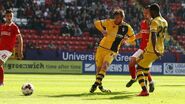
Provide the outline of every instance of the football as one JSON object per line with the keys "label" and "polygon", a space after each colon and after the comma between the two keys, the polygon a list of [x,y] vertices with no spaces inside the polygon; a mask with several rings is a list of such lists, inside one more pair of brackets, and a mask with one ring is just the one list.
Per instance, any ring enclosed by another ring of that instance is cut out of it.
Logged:
{"label": "football", "polygon": [[32,84],[30,83],[26,83],[24,84],[23,84],[21,89],[23,94],[23,95],[28,96],[29,96],[33,94],[34,88]]}

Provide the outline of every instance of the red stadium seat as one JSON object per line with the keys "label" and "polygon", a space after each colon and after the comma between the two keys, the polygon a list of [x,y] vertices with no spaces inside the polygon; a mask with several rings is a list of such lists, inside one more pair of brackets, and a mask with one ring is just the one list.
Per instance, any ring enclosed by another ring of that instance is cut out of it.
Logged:
{"label": "red stadium seat", "polygon": [[82,37],[82,40],[87,41],[87,37]]}
{"label": "red stadium seat", "polygon": [[75,41],[73,40],[77,40],[76,37],[73,36],[72,35],[70,40]]}
{"label": "red stadium seat", "polygon": [[43,44],[42,47],[42,49],[48,49],[48,45],[47,44]]}
{"label": "red stadium seat", "polygon": [[43,43],[43,40],[38,40],[38,43],[41,44]]}
{"label": "red stadium seat", "polygon": [[67,36],[64,36],[64,40],[66,41],[70,40],[71,37]]}
{"label": "red stadium seat", "polygon": [[63,41],[64,39],[64,37],[63,36],[59,36],[58,40],[59,40]]}
{"label": "red stadium seat", "polygon": [[88,37],[88,41],[93,42],[94,40],[94,38],[92,37]]}
{"label": "red stadium seat", "polygon": [[29,42],[29,40],[25,39],[23,39],[24,44],[30,43]]}
{"label": "red stadium seat", "polygon": [[74,41],[74,45],[80,45],[80,42],[78,41]]}
{"label": "red stadium seat", "polygon": [[33,35],[32,38],[33,39],[37,40],[38,38],[39,40],[39,36],[35,35]]}
{"label": "red stadium seat", "polygon": [[69,46],[70,45],[74,45],[74,41],[68,41]]}
{"label": "red stadium seat", "polygon": [[80,44],[82,45],[86,45],[87,43],[83,41],[81,41]]}
{"label": "red stadium seat", "polygon": [[51,40],[57,40],[58,38],[58,36],[54,35],[52,37],[51,35]]}
{"label": "red stadium seat", "polygon": [[82,37],[78,37],[80,36],[76,37],[78,41],[82,40]]}
{"label": "red stadium seat", "polygon": [[51,42],[48,40],[43,40],[44,45],[45,44],[49,44]]}
{"label": "red stadium seat", "polygon": [[89,32],[85,32],[84,31],[83,36],[89,36]]}

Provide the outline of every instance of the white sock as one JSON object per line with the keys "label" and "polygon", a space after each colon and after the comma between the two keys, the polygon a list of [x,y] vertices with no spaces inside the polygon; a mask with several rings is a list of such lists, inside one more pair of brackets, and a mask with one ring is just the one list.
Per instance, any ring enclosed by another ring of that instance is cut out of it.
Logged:
{"label": "white sock", "polygon": [[152,84],[155,82],[153,81],[148,82],[151,84]]}

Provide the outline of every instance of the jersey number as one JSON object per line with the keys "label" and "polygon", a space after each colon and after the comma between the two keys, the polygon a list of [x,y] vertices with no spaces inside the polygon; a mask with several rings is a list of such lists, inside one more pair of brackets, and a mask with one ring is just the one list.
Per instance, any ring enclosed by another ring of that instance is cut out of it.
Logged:
{"label": "jersey number", "polygon": [[167,32],[167,27],[163,27],[161,26],[160,25],[159,30],[157,34],[157,38],[158,37],[164,38],[165,36],[166,30]]}

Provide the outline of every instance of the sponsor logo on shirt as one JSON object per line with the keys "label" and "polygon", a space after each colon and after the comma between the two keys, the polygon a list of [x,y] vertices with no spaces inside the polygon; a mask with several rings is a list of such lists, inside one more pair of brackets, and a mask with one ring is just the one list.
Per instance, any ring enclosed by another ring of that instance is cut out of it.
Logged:
{"label": "sponsor logo on shirt", "polygon": [[6,31],[1,31],[1,36],[5,35],[6,36],[10,36],[12,34],[10,32]]}

